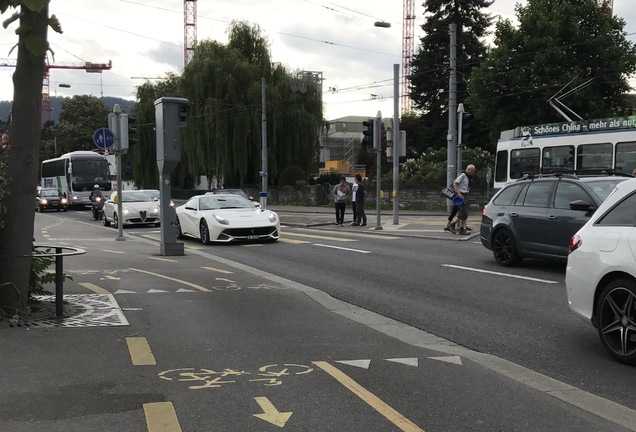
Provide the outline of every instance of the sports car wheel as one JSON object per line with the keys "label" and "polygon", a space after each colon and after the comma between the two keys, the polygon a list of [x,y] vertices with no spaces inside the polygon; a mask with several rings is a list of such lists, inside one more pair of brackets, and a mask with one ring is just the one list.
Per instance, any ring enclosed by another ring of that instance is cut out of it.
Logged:
{"label": "sports car wheel", "polygon": [[104,226],[108,227],[109,225],[110,227],[110,222],[105,215],[104,213],[103,218],[103,222]]}
{"label": "sports car wheel", "polygon": [[177,237],[178,239],[182,239],[184,237],[183,234],[181,227],[180,221],[178,217],[177,217],[176,221],[177,229]]}
{"label": "sports car wheel", "polygon": [[598,329],[602,344],[609,354],[619,362],[632,365],[636,364],[636,283],[629,279],[617,279],[607,284],[600,295],[597,308]]}
{"label": "sports car wheel", "polygon": [[203,219],[200,224],[200,236],[202,243],[207,245],[211,244],[210,237],[209,229],[207,223]]}
{"label": "sports car wheel", "polygon": [[114,213],[113,216],[113,222],[116,227],[119,227],[118,220],[118,218],[117,213]]}
{"label": "sports car wheel", "polygon": [[521,261],[521,257],[517,251],[513,235],[509,230],[504,228],[497,231],[493,237],[492,246],[494,256],[498,264],[508,267],[517,265]]}

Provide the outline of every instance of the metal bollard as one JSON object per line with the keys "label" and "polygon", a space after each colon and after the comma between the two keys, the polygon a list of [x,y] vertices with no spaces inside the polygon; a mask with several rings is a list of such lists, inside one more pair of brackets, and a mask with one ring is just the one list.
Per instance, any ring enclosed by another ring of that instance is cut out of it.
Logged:
{"label": "metal bollard", "polygon": [[63,307],[63,262],[62,247],[56,247],[56,276],[55,281],[56,287],[56,295],[55,299],[56,311],[56,316],[61,318],[64,314]]}

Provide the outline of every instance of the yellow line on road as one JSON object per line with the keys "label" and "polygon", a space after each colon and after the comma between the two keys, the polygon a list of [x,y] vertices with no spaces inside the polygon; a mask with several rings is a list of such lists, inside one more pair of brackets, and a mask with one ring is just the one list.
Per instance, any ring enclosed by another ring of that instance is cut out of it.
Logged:
{"label": "yellow line on road", "polygon": [[[305,244],[310,243],[309,241],[292,239],[288,239],[283,237],[280,237],[278,241],[283,243],[296,244]],[[285,235],[289,234],[286,231]]]}
{"label": "yellow line on road", "polygon": [[147,341],[146,337],[127,337],[126,340],[133,365],[138,366],[156,365],[156,361]]}
{"label": "yellow line on road", "polygon": [[110,292],[94,284],[90,283],[80,283],[78,284],[96,293],[97,294],[110,294]]}
{"label": "yellow line on road", "polygon": [[211,267],[201,267],[204,269],[216,272],[227,274],[233,274],[234,272]]}
{"label": "yellow line on road", "polygon": [[144,412],[146,419],[146,423],[148,432],[182,432],[181,428],[174,409],[172,402],[143,403]]}
{"label": "yellow line on road", "polygon": [[133,268],[129,268],[129,270],[147,274],[151,275],[168,280],[184,285],[191,287],[204,292],[210,292],[210,290],[206,288],[196,284],[167,276],[160,274],[144,270]]}
{"label": "yellow line on road", "polygon": [[290,236],[310,238],[316,239],[336,241],[339,242],[354,242],[359,240],[336,237],[325,236],[317,235],[305,234],[299,233],[285,232],[284,235],[286,236]]}
{"label": "yellow line on road", "polygon": [[[400,238],[400,237],[383,234],[367,234],[363,232],[340,231],[341,235],[351,237],[357,237],[378,239],[378,238],[390,240],[395,240]],[[316,229],[298,228],[294,228],[295,231],[305,231],[316,232]],[[289,234],[289,232],[285,231],[285,235]],[[337,232],[332,230],[327,231],[330,232]],[[351,241],[357,241],[356,239]]]}
{"label": "yellow line on road", "polygon": [[330,375],[361,399],[403,431],[408,432],[425,431],[403,416],[376,396],[364,388],[348,376],[327,362],[321,361],[314,361],[313,363]]}
{"label": "yellow line on road", "polygon": [[179,261],[171,259],[170,259],[158,257],[147,257],[147,258],[161,261],[168,262],[173,262],[175,263]]}

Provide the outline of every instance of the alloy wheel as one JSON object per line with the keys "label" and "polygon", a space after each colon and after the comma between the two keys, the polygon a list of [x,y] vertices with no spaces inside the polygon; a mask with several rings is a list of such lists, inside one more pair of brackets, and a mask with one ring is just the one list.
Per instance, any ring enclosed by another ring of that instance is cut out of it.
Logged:
{"label": "alloy wheel", "polygon": [[609,283],[599,298],[597,313],[599,334],[604,347],[618,361],[629,364],[636,364],[636,283],[630,280],[620,279]]}

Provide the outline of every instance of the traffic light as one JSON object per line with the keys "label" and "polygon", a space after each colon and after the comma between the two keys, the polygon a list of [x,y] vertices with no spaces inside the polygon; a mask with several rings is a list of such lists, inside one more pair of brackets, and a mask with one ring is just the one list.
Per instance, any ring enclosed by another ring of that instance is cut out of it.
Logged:
{"label": "traffic light", "polygon": [[573,168],[574,166],[575,154],[575,150],[573,146],[569,146],[569,154],[567,160],[568,165]]}
{"label": "traffic light", "polygon": [[461,114],[463,115],[462,122],[462,127],[461,143],[464,147],[471,142],[470,139],[473,132],[473,115],[469,113],[465,112]]}
{"label": "traffic light", "polygon": [[375,119],[371,118],[361,123],[365,126],[367,130],[363,130],[363,135],[362,144],[368,147],[373,147],[374,143],[374,120]]}
{"label": "traffic light", "polygon": [[137,120],[133,117],[131,117],[127,114],[120,114],[120,146],[121,150],[125,152],[133,145],[137,142],[136,134],[137,130],[135,126]]}

